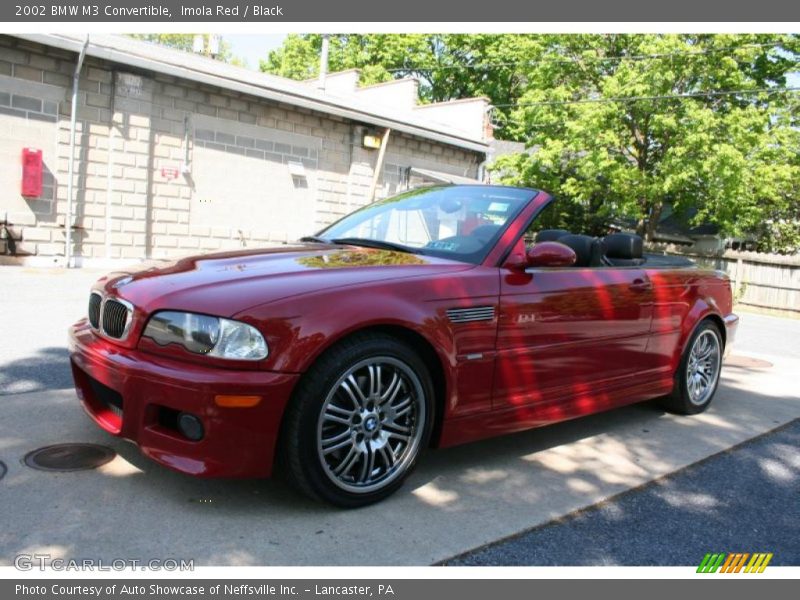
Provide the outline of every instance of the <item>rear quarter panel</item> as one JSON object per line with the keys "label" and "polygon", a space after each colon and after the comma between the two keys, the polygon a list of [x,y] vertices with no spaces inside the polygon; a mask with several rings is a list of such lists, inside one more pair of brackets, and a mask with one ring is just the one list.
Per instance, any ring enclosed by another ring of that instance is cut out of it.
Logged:
{"label": "rear quarter panel", "polygon": [[694,268],[655,268],[645,270],[653,285],[653,315],[650,338],[647,349],[648,358],[670,382],[688,340],[700,321],[709,317],[715,320],[721,328],[721,334],[725,336],[724,318],[732,313],[732,297],[730,281],[727,275],[721,272]]}

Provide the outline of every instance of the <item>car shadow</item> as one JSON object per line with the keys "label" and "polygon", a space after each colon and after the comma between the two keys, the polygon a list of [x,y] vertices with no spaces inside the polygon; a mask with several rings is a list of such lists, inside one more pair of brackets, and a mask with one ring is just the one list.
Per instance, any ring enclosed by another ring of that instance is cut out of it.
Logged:
{"label": "car shadow", "polygon": [[72,379],[69,364],[69,355],[66,347],[54,347],[42,348],[31,356],[16,360],[0,365],[0,395],[23,393],[52,389],[60,389],[72,387]]}

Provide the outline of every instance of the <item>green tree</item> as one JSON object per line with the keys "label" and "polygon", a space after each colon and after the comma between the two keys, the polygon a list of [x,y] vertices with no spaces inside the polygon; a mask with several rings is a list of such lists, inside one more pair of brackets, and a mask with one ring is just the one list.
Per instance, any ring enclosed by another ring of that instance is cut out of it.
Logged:
{"label": "green tree", "polygon": [[[795,121],[795,96],[779,89],[785,86],[787,73],[797,69],[795,37],[773,35],[582,35],[553,37],[538,66],[528,70],[528,87],[511,114],[512,135],[527,141],[527,152],[499,159],[496,167],[503,182],[547,188],[572,204],[571,216],[580,215],[584,227],[598,229],[613,215],[635,218],[638,232],[651,240],[666,203],[679,213],[696,208],[695,222],[710,222],[719,225],[723,233],[736,235],[759,230],[769,214],[797,213],[800,139]],[[756,92],[767,87],[774,91]]]}
{"label": "green tree", "polygon": [[[196,34],[158,34],[128,34],[132,38],[150,42],[189,52],[193,52],[194,39]],[[220,61],[240,66],[246,66],[246,62],[242,59],[232,55],[230,44],[224,38],[220,38],[219,45],[219,53],[212,57]],[[210,40],[211,34],[200,34],[203,36],[204,46],[203,55],[211,57],[210,46]]]}
{"label": "green tree", "polygon": [[[509,104],[515,102],[526,87],[526,74],[519,69],[519,63],[535,60],[544,50],[542,36],[523,35],[471,34],[370,34],[366,35],[330,35],[329,60],[329,71],[334,72],[352,68],[361,69],[361,85],[367,85],[388,81],[394,78],[415,77],[420,81],[420,99],[424,102],[438,102],[474,96],[486,96],[496,104]],[[310,79],[318,75],[322,40],[320,34],[300,35],[288,35],[281,47],[271,51],[267,59],[259,62],[262,71],[298,80]],[[503,108],[501,114],[509,112]]]}

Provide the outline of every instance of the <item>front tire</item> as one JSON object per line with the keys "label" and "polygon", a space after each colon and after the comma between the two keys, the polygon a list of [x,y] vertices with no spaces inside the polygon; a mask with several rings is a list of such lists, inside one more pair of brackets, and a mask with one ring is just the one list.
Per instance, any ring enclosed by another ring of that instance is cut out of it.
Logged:
{"label": "front tire", "polygon": [[711,402],[718,386],[722,363],[723,345],[719,329],[710,319],[701,322],[692,335],[677,369],[673,391],[670,395],[662,399],[662,405],[668,410],[675,413],[689,415],[701,413],[707,409]]}
{"label": "front tire", "polygon": [[354,335],[326,352],[304,376],[287,411],[282,440],[285,467],[290,482],[309,496],[343,507],[354,508],[380,501],[395,492],[413,469],[421,452],[428,445],[433,419],[433,387],[428,369],[413,350],[393,337],[376,333]]}

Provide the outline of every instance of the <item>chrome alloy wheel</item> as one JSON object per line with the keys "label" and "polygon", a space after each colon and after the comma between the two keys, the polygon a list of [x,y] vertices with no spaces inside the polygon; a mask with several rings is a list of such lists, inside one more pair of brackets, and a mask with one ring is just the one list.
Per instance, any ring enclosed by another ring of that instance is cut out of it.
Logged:
{"label": "chrome alloy wheel", "polygon": [[367,493],[382,488],[403,474],[416,457],[425,428],[425,395],[419,378],[407,364],[393,357],[382,356],[362,360],[347,370],[332,387],[326,398],[319,416],[317,428],[317,452],[325,473],[334,484],[348,492]]}
{"label": "chrome alloy wheel", "polygon": [[686,372],[686,381],[690,401],[697,406],[705,403],[714,391],[720,370],[721,357],[719,337],[711,330],[706,328],[695,340],[689,356]]}

